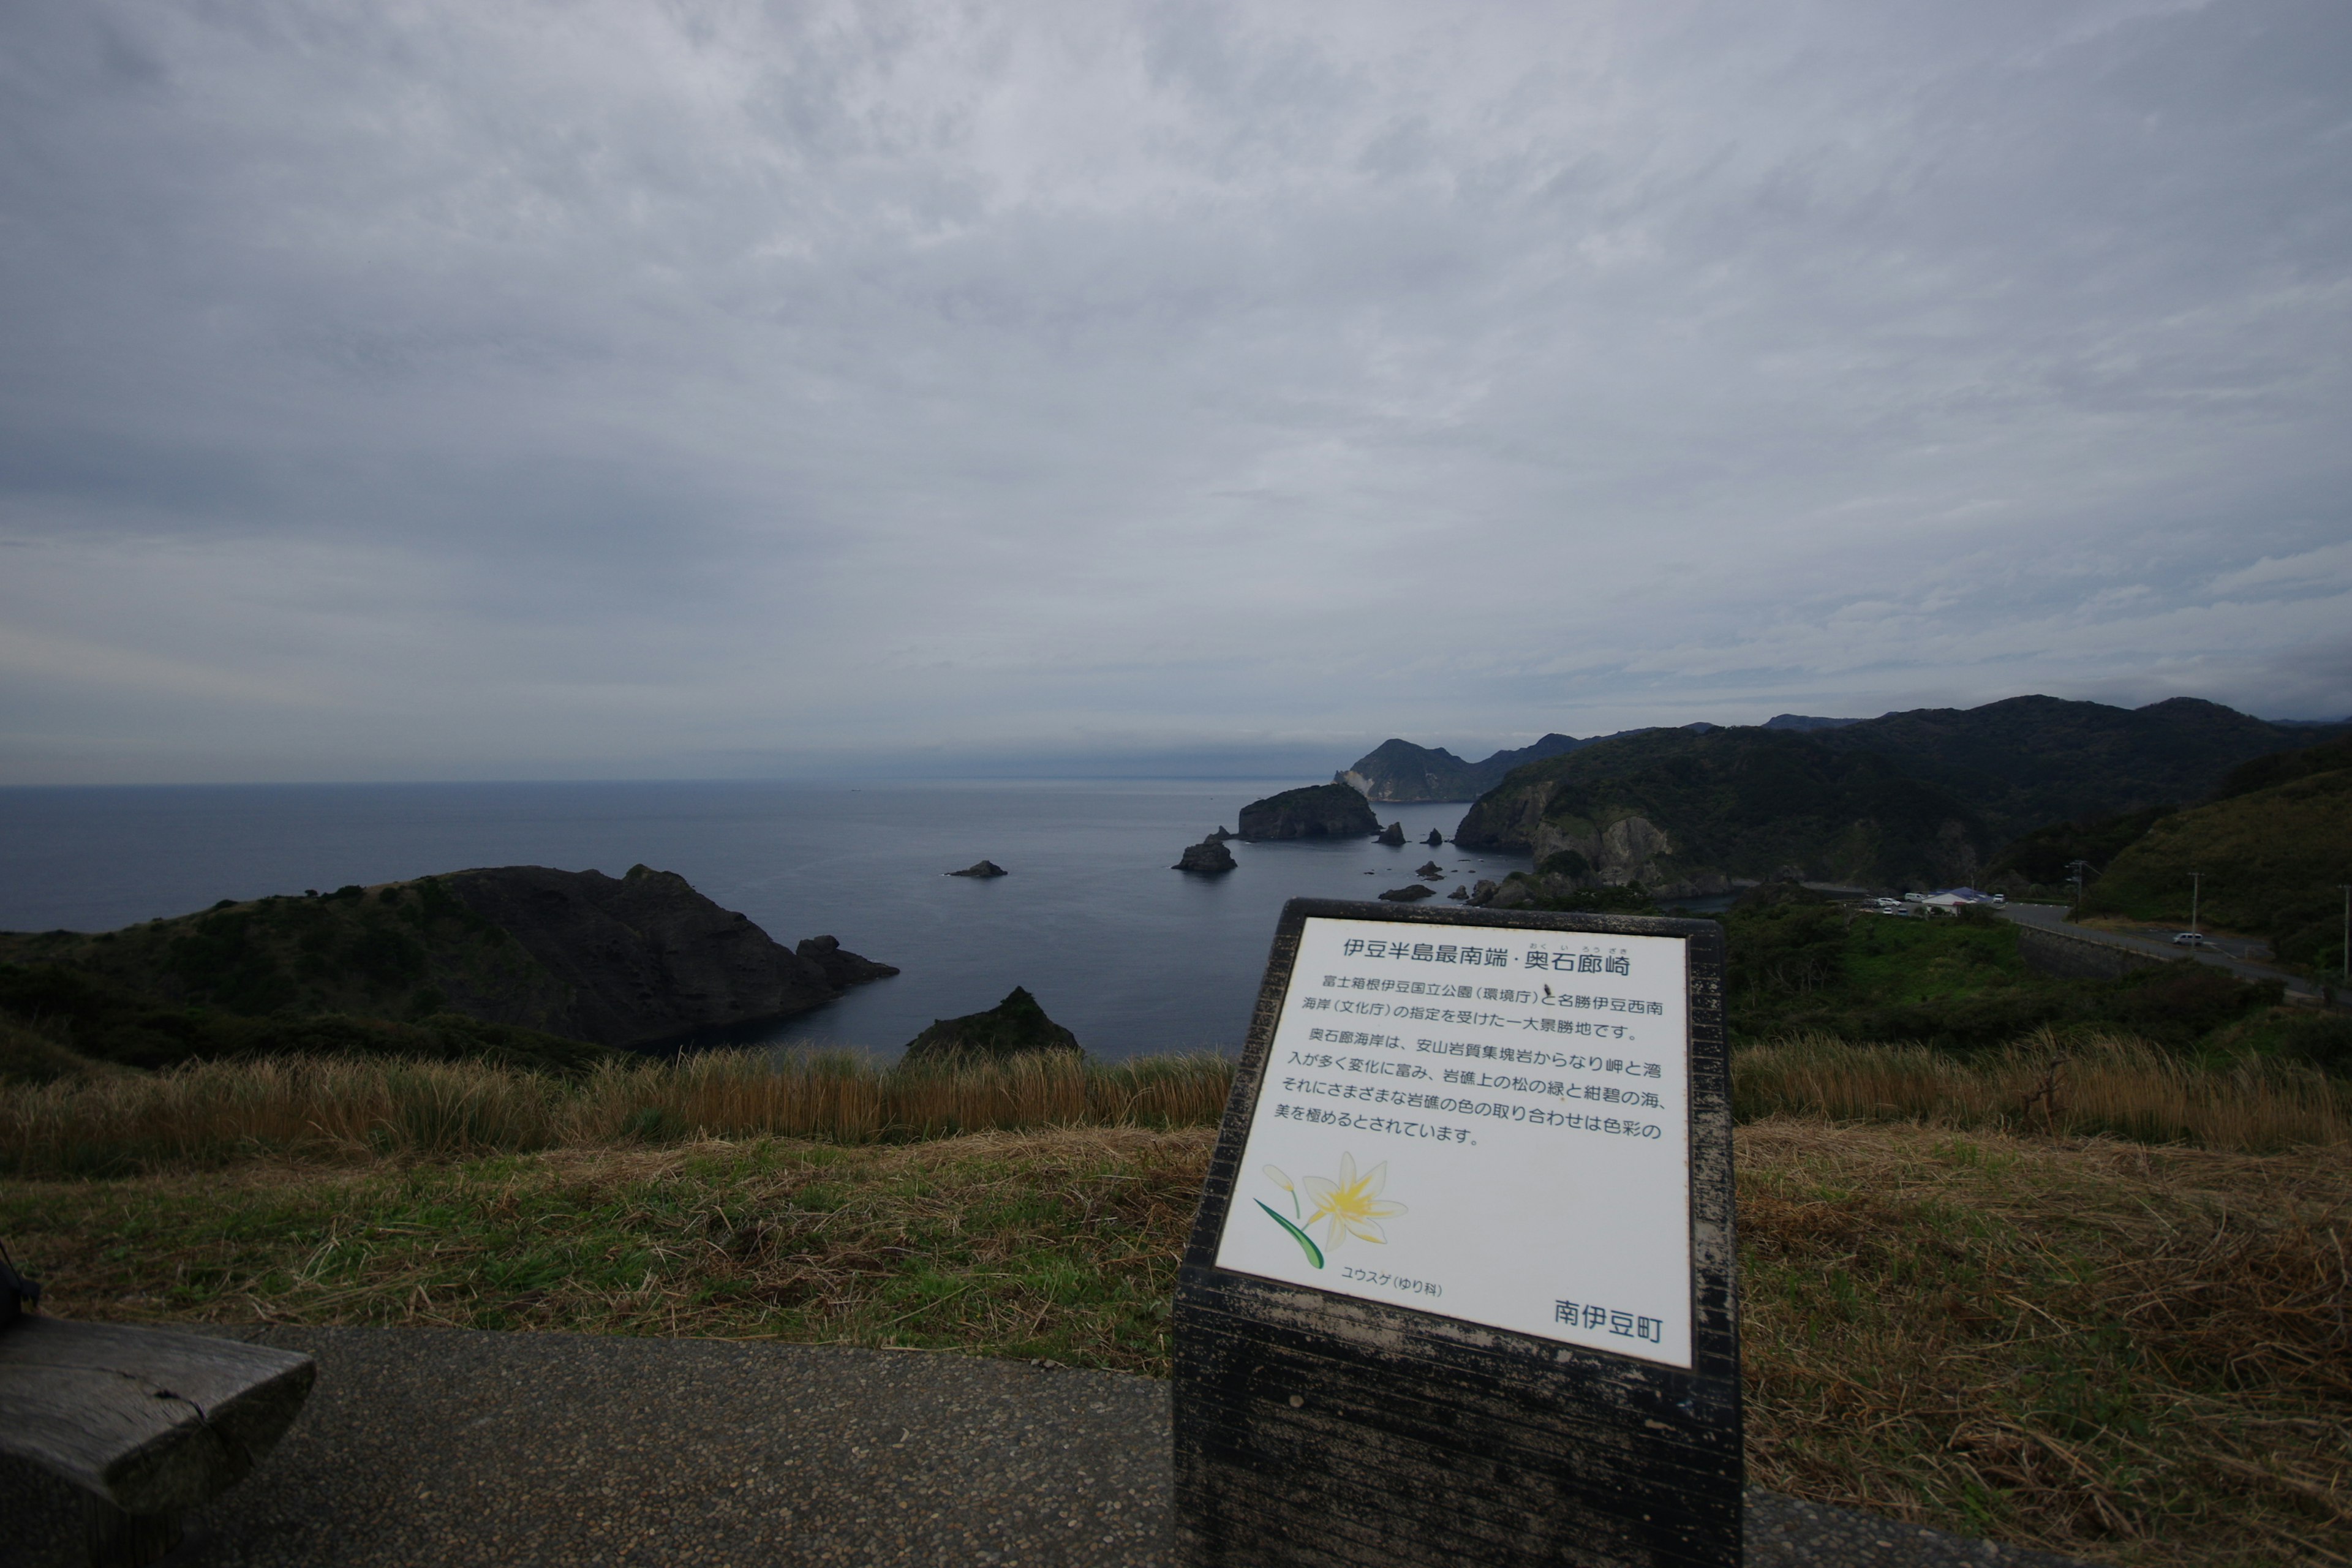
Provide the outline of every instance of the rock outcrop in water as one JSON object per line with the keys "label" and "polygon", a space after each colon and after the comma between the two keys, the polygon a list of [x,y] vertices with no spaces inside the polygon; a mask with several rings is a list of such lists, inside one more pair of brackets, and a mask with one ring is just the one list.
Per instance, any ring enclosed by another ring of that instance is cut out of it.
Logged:
{"label": "rock outcrop in water", "polygon": [[1424,840],[1426,845],[1433,847],[1442,846],[1444,840],[1441,829],[1432,828]]}
{"label": "rock outcrop in water", "polygon": [[1377,896],[1381,900],[1404,902],[1415,901],[1432,897],[1433,890],[1426,885],[1417,883],[1381,892]]}
{"label": "rock outcrop in water", "polygon": [[1000,1060],[1024,1054],[1041,1052],[1082,1053],[1075,1034],[1050,1019],[1035,998],[1024,987],[1016,986],[995,1008],[934,1023],[910,1041],[905,1052],[908,1061],[973,1057]]}
{"label": "rock outcrop in water", "polygon": [[1235,858],[1222,839],[1213,835],[1197,844],[1186,847],[1173,868],[1188,873],[1203,874],[1220,874],[1236,869]]}
{"label": "rock outcrop in water", "polygon": [[1008,872],[992,860],[983,859],[968,868],[945,873],[950,876],[965,878],[990,879],[1006,876]]}
{"label": "rock outcrop in water", "polygon": [[1391,822],[1376,836],[1376,841],[1390,847],[1402,847],[1405,841],[1402,822]]}
{"label": "rock outcrop in water", "polygon": [[866,959],[841,947],[836,938],[829,934],[805,939],[797,944],[794,952],[801,958],[817,965],[832,984],[842,989],[899,974],[898,967]]}
{"label": "rock outcrop in water", "polygon": [[1344,784],[1335,784],[1290,790],[1249,804],[1240,812],[1238,837],[1250,842],[1361,837],[1379,832],[1379,821],[1361,795]]}

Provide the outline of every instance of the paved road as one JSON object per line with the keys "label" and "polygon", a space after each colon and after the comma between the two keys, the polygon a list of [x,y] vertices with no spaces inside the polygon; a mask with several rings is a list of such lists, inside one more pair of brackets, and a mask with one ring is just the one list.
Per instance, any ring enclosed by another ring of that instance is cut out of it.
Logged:
{"label": "paved road", "polygon": [[2251,981],[2276,980],[2284,982],[2290,992],[2315,997],[2318,990],[2314,983],[2244,955],[2250,950],[2267,951],[2263,944],[2244,939],[2216,939],[2206,948],[2188,948],[2172,945],[2170,942],[2068,924],[2064,906],[2014,903],[1998,907],[1998,911],[2011,921],[2062,932],[2066,935],[2171,960],[2186,957],[2226,970]]}
{"label": "paved road", "polygon": [[[1166,1385],[1139,1377],[938,1354],[704,1341],[432,1330],[274,1328],[236,1331],[236,1337],[304,1350],[320,1359],[320,1381],[296,1428],[257,1472],[197,1516],[173,1568],[346,1568],[380,1564],[979,1564],[1152,1568],[1171,1563],[1170,1402]],[[2066,1561],[1759,1492],[1748,1495],[1748,1557],[1776,1568],[2066,1568]],[[37,1568],[79,1563],[79,1515],[68,1489],[26,1467],[0,1459],[0,1561]]]}

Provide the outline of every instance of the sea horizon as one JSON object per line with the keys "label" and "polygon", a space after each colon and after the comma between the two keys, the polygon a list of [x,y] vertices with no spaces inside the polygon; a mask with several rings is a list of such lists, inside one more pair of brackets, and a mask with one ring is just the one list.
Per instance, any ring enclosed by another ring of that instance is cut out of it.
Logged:
{"label": "sea horizon", "polygon": [[[193,912],[217,902],[399,880],[475,867],[530,864],[621,875],[636,863],[678,873],[721,907],[741,911],[784,946],[820,933],[903,972],[803,1016],[700,1034],[685,1042],[848,1047],[892,1057],[929,1022],[990,1007],[1022,984],[1104,1059],[1241,1045],[1279,909],[1292,896],[1364,899],[1414,880],[1413,869],[1433,858],[1446,869],[1438,892],[1526,867],[1526,858],[1429,847],[1432,827],[1449,839],[1468,802],[1375,805],[1381,819],[1405,825],[1402,848],[1362,840],[1232,846],[1240,866],[1212,879],[1173,870],[1180,851],[1216,827],[1235,828],[1243,804],[1300,783],[1297,778],[1109,780],[641,781],[6,786],[0,818],[0,929],[100,931]],[[984,858],[1008,868],[1007,878],[977,880],[945,875]]]}

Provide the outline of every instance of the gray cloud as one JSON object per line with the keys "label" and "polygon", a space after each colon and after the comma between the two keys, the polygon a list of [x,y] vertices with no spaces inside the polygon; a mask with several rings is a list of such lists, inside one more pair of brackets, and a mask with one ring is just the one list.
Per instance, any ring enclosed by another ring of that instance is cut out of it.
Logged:
{"label": "gray cloud", "polygon": [[31,3],[0,18],[0,779],[475,776],[950,766],[958,756],[1301,757],[1400,732],[1476,748],[1556,730],[1981,700],[2030,689],[2137,702],[2187,691],[2288,717],[2352,710],[2344,408],[2352,405],[2352,20],[2326,3],[1523,7],[1438,16],[1419,6],[352,6]]}

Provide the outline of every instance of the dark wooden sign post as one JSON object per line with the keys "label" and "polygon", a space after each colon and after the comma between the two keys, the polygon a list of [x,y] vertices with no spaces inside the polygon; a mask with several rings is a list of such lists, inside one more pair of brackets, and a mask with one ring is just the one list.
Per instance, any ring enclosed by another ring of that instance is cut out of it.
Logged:
{"label": "dark wooden sign post", "polygon": [[1296,900],[1286,906],[1174,1300],[1175,1455],[1181,1555],[1198,1568],[1394,1564],[1732,1564],[1740,1561],[1742,1463],[1728,1069],[1723,1023],[1721,927],[1710,921]]}

